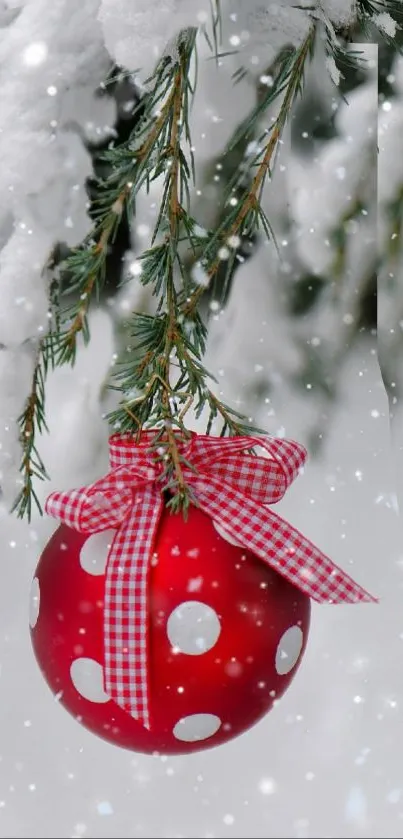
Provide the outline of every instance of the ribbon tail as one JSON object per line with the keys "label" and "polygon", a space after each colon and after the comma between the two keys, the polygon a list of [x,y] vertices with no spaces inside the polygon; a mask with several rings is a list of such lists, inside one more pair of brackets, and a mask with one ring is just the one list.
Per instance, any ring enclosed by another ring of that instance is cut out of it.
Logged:
{"label": "ribbon tail", "polygon": [[105,590],[104,627],[105,691],[116,703],[141,723],[145,728],[150,729],[150,714],[149,699],[150,695],[148,650],[149,628],[148,580],[153,544],[163,505],[160,493],[152,485],[148,485],[134,496],[132,508],[115,536],[110,553],[106,571]]}
{"label": "ribbon tail", "polygon": [[299,531],[265,506],[259,505],[240,492],[230,489],[223,489],[222,484],[210,477],[209,483],[199,480],[195,483],[195,494],[200,508],[221,525],[229,535],[250,550],[272,568],[303,592],[319,603],[339,603],[378,602],[375,598],[360,586],[345,572],[334,563]]}

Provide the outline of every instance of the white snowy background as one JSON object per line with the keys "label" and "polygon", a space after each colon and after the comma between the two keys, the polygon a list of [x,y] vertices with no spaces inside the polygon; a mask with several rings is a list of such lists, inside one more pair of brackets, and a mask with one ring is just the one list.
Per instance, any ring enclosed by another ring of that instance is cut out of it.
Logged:
{"label": "white snowy background", "polygon": [[[170,0],[156,4],[123,0],[45,0],[0,1],[0,345],[0,469],[4,499],[0,517],[0,837],[180,837],[192,839],[231,837],[401,837],[403,832],[403,540],[396,500],[401,500],[402,414],[394,405],[392,426],[380,368],[402,351],[396,326],[403,310],[403,296],[384,289],[380,318],[381,354],[375,336],[364,333],[346,353],[355,316],[354,302],[369,252],[386,233],[383,209],[403,185],[403,172],[398,154],[403,110],[403,68],[397,61],[394,71],[400,93],[379,115],[379,218],[363,219],[349,250],[344,293],[296,326],[282,309],[277,256],[263,245],[237,272],[228,308],[212,318],[207,360],[226,398],[250,413],[269,431],[306,441],[314,421],[323,424],[324,446],[279,505],[279,511],[381,600],[378,606],[313,606],[310,639],[303,663],[284,699],[258,726],[226,746],[185,757],[154,758],[118,750],[84,731],[53,699],[39,672],[31,651],[28,620],[31,579],[40,553],[55,525],[38,517],[29,525],[8,514],[7,500],[15,487],[18,454],[15,420],[24,401],[36,342],[46,321],[46,292],[40,271],[51,244],[57,237],[75,245],[88,230],[83,183],[91,168],[76,127],[98,137],[114,122],[111,102],[94,98],[94,89],[108,71],[108,53],[134,70],[165,48],[174,11],[181,26],[194,22],[204,3]],[[284,205],[292,207],[298,256],[309,270],[323,272],[329,258],[326,240],[335,215],[343,213],[349,194],[367,183],[363,147],[377,141],[376,69],[348,107],[341,105],[330,81],[322,86],[330,103],[337,101],[340,135],[307,169],[285,137],[272,190],[264,197],[281,242],[283,269],[287,273],[287,241],[281,238]],[[93,313],[91,345],[80,353],[76,368],[59,370],[49,379],[47,410],[50,433],[40,444],[52,480],[41,492],[80,485],[102,474],[107,466],[107,433],[99,397],[117,348],[116,325],[131,305],[151,306],[135,276],[113,307]],[[193,134],[200,174],[253,103],[253,89],[247,80],[232,92],[229,70],[200,62],[199,103],[193,117]],[[246,57],[258,75],[263,56],[304,32],[305,12],[290,9],[291,3],[277,3],[276,38],[271,43],[257,14],[260,3],[228,0],[229,39],[239,38]],[[339,365],[339,397],[331,407],[314,394],[301,394],[289,384],[304,364],[301,342],[319,346]],[[142,195],[135,224],[136,242],[146,247],[160,186],[151,196]],[[348,20],[355,3],[329,0],[322,5],[336,24]],[[256,381],[270,383],[270,398],[258,399],[251,385]],[[208,216],[215,194],[197,196],[199,209]],[[253,30],[253,19],[258,21],[259,42],[241,34]]]}

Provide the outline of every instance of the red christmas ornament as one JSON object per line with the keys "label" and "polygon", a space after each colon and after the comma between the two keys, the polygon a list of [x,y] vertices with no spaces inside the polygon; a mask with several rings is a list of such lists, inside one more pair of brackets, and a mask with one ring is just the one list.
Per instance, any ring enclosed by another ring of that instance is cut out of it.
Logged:
{"label": "red christmas ornament", "polygon": [[201,510],[190,508],[188,520],[165,511],[160,522],[150,571],[149,626],[151,703],[152,730],[148,730],[107,696],[103,680],[103,622],[105,571],[108,549],[114,534],[111,530],[88,537],[62,524],[46,547],[37,569],[35,586],[40,592],[40,606],[38,619],[32,631],[34,650],[46,679],[62,704],[88,728],[116,744],[144,752],[179,753],[222,743],[244,731],[261,717],[283,693],[294,675],[307,639],[310,610],[310,599],[244,549],[228,544],[216,531],[211,520]]}
{"label": "red christmas ornament", "polygon": [[[90,730],[116,745],[146,753],[184,753],[218,745],[240,734],[259,720],[285,692],[297,669],[307,641],[311,595],[320,601],[353,602],[373,599],[298,532],[260,503],[279,499],[303,463],[305,451],[292,441],[237,438],[230,440],[193,436],[187,443],[187,459],[197,468],[185,475],[199,508],[191,505],[187,520],[166,510],[159,480],[159,468],[149,451],[150,435],[144,435],[138,447],[130,438],[116,437],[111,440],[111,473],[90,487],[69,493],[54,493],[48,501],[48,510],[77,529],[62,523],[44,550],[33,583],[32,643],[39,665],[53,693],[71,714]],[[257,443],[271,453],[271,461],[243,452]]]}

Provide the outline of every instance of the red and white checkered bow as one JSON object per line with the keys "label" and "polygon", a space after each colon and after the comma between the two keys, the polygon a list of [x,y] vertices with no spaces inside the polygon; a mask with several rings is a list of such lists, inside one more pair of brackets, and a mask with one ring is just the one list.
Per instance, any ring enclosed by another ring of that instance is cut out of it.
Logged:
{"label": "red and white checkered bow", "polygon": [[[148,575],[158,524],[164,505],[161,465],[150,448],[155,432],[145,432],[138,444],[130,435],[114,435],[110,440],[110,473],[87,487],[63,493],[51,493],[46,504],[46,512],[81,532],[92,533],[111,528],[117,528],[108,559],[106,571],[104,615],[105,690],[112,699],[146,727],[150,729],[148,638]],[[281,498],[304,464],[307,453],[301,445],[290,440],[262,437],[235,437],[227,439],[191,434],[190,439],[177,441],[183,456],[194,468],[184,466],[184,476],[198,506],[231,536],[305,593],[320,603],[344,603],[371,602],[375,600],[297,530],[267,507]],[[271,459],[249,453],[254,446],[262,447]]]}

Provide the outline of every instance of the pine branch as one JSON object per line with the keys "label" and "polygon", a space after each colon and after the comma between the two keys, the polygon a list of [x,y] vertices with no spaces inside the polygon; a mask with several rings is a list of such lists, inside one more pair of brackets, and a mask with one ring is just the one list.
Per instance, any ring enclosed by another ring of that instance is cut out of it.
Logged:
{"label": "pine branch", "polygon": [[45,414],[45,384],[47,372],[47,358],[42,341],[39,346],[32,378],[31,389],[25,408],[18,420],[20,432],[20,440],[23,452],[20,469],[22,476],[22,487],[12,507],[12,511],[16,511],[18,517],[22,518],[26,515],[30,522],[32,514],[32,500],[41,514],[42,512],[41,505],[33,486],[33,477],[43,481],[49,478],[36,445],[36,435],[47,429]]}
{"label": "pine branch", "polygon": [[[138,128],[124,145],[109,150],[105,155],[113,171],[101,186],[93,231],[68,259],[65,267],[70,277],[69,292],[75,291],[77,302],[62,312],[59,305],[59,319],[41,344],[30,398],[20,420],[24,453],[22,467],[24,486],[16,505],[21,515],[31,511],[30,500],[33,495],[32,476],[44,478],[46,474],[35,445],[35,431],[40,431],[44,420],[44,380],[49,363],[74,362],[79,334],[88,342],[89,336],[87,317],[91,301],[104,281],[106,256],[124,211],[130,216],[137,191],[159,175],[164,174],[164,189],[151,247],[141,257],[143,283],[152,285],[157,301],[157,315],[152,318],[136,314],[132,318],[133,349],[118,367],[114,385],[122,394],[122,403],[110,418],[116,429],[138,433],[143,427],[156,429],[154,451],[164,464],[163,478],[172,491],[172,508],[186,510],[191,495],[185,484],[178,438],[187,434],[184,422],[185,410],[192,404],[198,417],[207,405],[209,412],[208,433],[215,418],[221,417],[223,434],[243,434],[252,430],[243,418],[215,397],[207,383],[212,378],[201,362],[205,348],[206,330],[192,303],[190,319],[183,301],[192,300],[191,287],[182,267],[183,247],[195,252],[205,236],[189,213],[189,183],[193,170],[189,123],[190,102],[193,92],[190,76],[190,63],[195,45],[196,29],[183,31],[178,44],[178,62],[165,63],[156,71],[153,87],[143,103],[144,111]],[[300,83],[306,56],[311,44],[310,38],[280,75],[276,96],[284,92],[283,102],[249,189],[235,209],[231,207],[217,233],[208,240],[207,247],[214,274],[219,263],[217,255],[220,243],[252,227],[261,216],[260,196],[279,139]],[[177,292],[178,278],[182,287]]]}
{"label": "pine branch", "polygon": [[[45,479],[47,473],[36,448],[36,434],[46,427],[44,408],[46,374],[49,366],[75,361],[79,335],[89,341],[88,314],[93,299],[98,296],[105,281],[107,256],[123,218],[132,219],[137,192],[162,176],[163,182],[162,196],[151,245],[140,258],[142,284],[150,285],[157,305],[155,317],[134,312],[130,320],[131,346],[118,364],[111,386],[121,394],[121,403],[109,418],[114,430],[139,434],[143,428],[156,430],[152,446],[156,460],[161,461],[164,485],[170,489],[172,510],[186,510],[192,498],[184,477],[184,462],[179,441],[188,434],[184,418],[191,405],[197,418],[207,409],[207,433],[211,432],[214,421],[220,419],[222,435],[257,432],[243,416],[222,403],[209,387],[213,378],[203,363],[207,331],[197,308],[206,286],[212,282],[226,259],[228,274],[235,263],[239,243],[262,229],[268,238],[275,239],[261,205],[263,187],[271,175],[278,147],[295,101],[302,92],[307,61],[313,52],[318,27],[324,28],[326,50],[335,63],[351,58],[341,46],[331,24],[316,15],[314,6],[311,30],[299,48],[282,50],[266,92],[261,95],[254,110],[232,139],[228,153],[236,146],[246,149],[244,162],[231,181],[221,222],[215,231],[203,232],[190,212],[190,190],[194,170],[189,125],[190,103],[194,92],[190,75],[197,30],[183,30],[178,41],[177,58],[164,57],[150,81],[140,104],[138,125],[127,140],[102,155],[112,173],[98,184],[93,230],[62,266],[69,278],[68,294],[75,299],[63,310],[58,299],[53,308],[53,322],[49,333],[40,344],[29,399],[19,420],[23,450],[22,464],[23,486],[15,505],[19,515],[31,514],[31,498],[40,506],[33,488],[33,478]],[[361,18],[377,22],[384,36],[390,20],[381,17],[385,11],[396,21],[401,9],[395,0],[371,0],[359,0]],[[211,0],[213,34],[210,40],[217,58],[221,33],[220,0]],[[185,261],[198,256],[205,277],[202,285],[196,286],[185,271]],[[281,101],[276,118],[262,134],[258,128],[267,109],[280,97]]]}
{"label": "pine branch", "polygon": [[261,207],[261,196],[267,177],[270,176],[272,163],[285,126],[289,118],[296,97],[302,90],[306,60],[312,53],[316,32],[316,25],[312,25],[311,29],[301,46],[290,54],[285,55],[284,62],[277,83],[272,91],[258,105],[250,120],[241,127],[233,139],[233,145],[239,142],[245,131],[255,124],[263,111],[279,96],[284,93],[283,100],[277,117],[268,132],[269,138],[264,144],[264,136],[257,143],[258,151],[250,165],[258,168],[251,183],[240,198],[235,200],[235,207],[229,199],[229,209],[220,226],[210,237],[200,259],[200,263],[205,271],[206,279],[202,286],[197,287],[183,306],[184,317],[193,317],[206,287],[216,275],[221,263],[221,249],[229,243],[256,231],[260,223],[266,232],[271,233],[270,227]]}
{"label": "pine branch", "polygon": [[217,61],[219,57],[219,47],[222,41],[222,17],[221,0],[210,0],[211,24],[212,31],[210,36],[210,34],[205,26],[203,30],[205,38]]}
{"label": "pine branch", "polygon": [[[185,483],[177,431],[185,433],[182,416],[177,411],[173,395],[179,396],[178,389],[170,383],[172,355],[179,352],[184,339],[177,321],[178,311],[174,272],[180,264],[179,248],[182,225],[185,231],[193,229],[187,208],[183,202],[189,195],[187,184],[190,172],[182,144],[183,135],[190,145],[188,116],[189,108],[189,97],[192,92],[189,76],[190,62],[195,42],[195,30],[189,30],[179,46],[179,61],[174,72],[164,108],[164,143],[159,150],[149,177],[165,171],[163,196],[152,240],[154,244],[160,234],[164,237],[161,244],[156,244],[143,255],[143,283],[152,283],[159,300],[158,309],[166,311],[155,318],[134,317],[134,336],[141,339],[137,344],[138,361],[118,375],[120,382],[119,389],[124,395],[122,407],[110,417],[114,423],[120,426],[127,416],[139,431],[145,423],[158,428],[152,448],[158,453],[158,459],[164,464],[163,479],[172,492],[171,507],[176,510],[186,510],[190,502],[190,492]],[[133,384],[145,388],[142,396],[130,400]]]}
{"label": "pine branch", "polygon": [[164,413],[164,424],[166,435],[166,451],[163,456],[168,463],[163,477],[171,482],[173,493],[173,508],[187,510],[190,500],[182,469],[181,457],[177,443],[177,438],[173,429],[176,419],[171,399],[172,389],[170,383],[171,356],[175,348],[177,311],[173,269],[177,253],[182,208],[179,196],[181,173],[181,118],[185,100],[184,95],[188,81],[186,76],[187,62],[182,59],[176,72],[173,82],[172,109],[169,142],[166,154],[169,166],[165,190],[167,198],[167,220],[169,232],[167,238],[170,248],[170,262],[166,278],[166,291],[167,325],[160,377],[162,382],[161,403]]}
{"label": "pine branch", "polygon": [[[172,83],[175,71],[165,59],[150,81],[151,88],[142,101],[143,114],[138,127],[132,133],[127,142],[104,153],[103,157],[112,168],[112,174],[103,182],[99,183],[100,191],[94,210],[95,222],[94,227],[80,246],[64,261],[63,270],[71,277],[66,293],[75,293],[75,302],[63,311],[59,330],[49,336],[48,344],[56,355],[57,364],[74,363],[78,336],[82,333],[86,344],[89,340],[88,313],[93,297],[99,298],[100,291],[105,281],[107,256],[115,238],[123,214],[132,215],[136,195],[142,186],[149,183],[151,170],[155,169],[153,177],[157,176],[156,158],[162,163],[160,152],[164,145],[168,123],[172,110],[175,92]],[[166,92],[170,87],[170,93],[166,98]]]}
{"label": "pine branch", "polygon": [[[22,456],[20,466],[20,472],[22,476],[22,487],[12,507],[20,519],[26,516],[29,522],[32,520],[32,501],[41,515],[42,508],[34,488],[34,478],[43,481],[49,479],[46,469],[37,447],[37,436],[44,431],[48,431],[45,413],[46,381],[48,373],[50,367],[54,368],[56,363],[53,344],[48,334],[40,340],[37,349],[30,390],[24,409],[18,418],[19,438],[22,450]],[[60,322],[60,286],[59,277],[55,276],[49,286],[49,319],[51,331],[57,332]],[[55,253],[52,251],[43,270],[43,275],[55,269]]]}
{"label": "pine branch", "polygon": [[150,178],[155,176],[156,171],[165,173],[161,204],[150,248],[140,258],[142,284],[151,284],[157,300],[157,313],[155,317],[134,314],[132,320],[133,347],[118,367],[114,386],[123,396],[120,406],[110,417],[114,429],[139,433],[145,427],[157,430],[151,447],[162,464],[164,485],[171,489],[171,509],[186,511],[191,499],[190,491],[185,482],[179,440],[188,434],[184,422],[185,413],[192,404],[198,417],[207,405],[209,411],[208,434],[215,418],[221,415],[224,433],[240,434],[249,428],[236,413],[220,402],[207,385],[210,375],[202,363],[206,334],[204,326],[198,314],[191,322],[184,318],[180,303],[181,296],[188,294],[188,284],[182,267],[182,251],[184,246],[193,251],[200,241],[196,223],[189,214],[189,180],[192,172],[187,161],[192,152],[189,128],[189,98],[192,91],[189,82],[189,65],[194,43],[182,44],[179,63],[172,80],[172,89],[166,94],[170,109],[169,124],[164,146],[159,149]]}
{"label": "pine branch", "polygon": [[[60,286],[57,281],[51,285],[51,297],[53,323],[48,333],[40,343],[29,396],[24,410],[19,419],[20,435],[23,452],[21,467],[23,486],[13,506],[19,516],[31,518],[33,499],[40,512],[40,504],[33,487],[33,478],[44,480],[48,476],[37,449],[36,437],[45,427],[45,380],[49,366],[57,366],[75,360],[78,336],[82,333],[86,343],[90,339],[87,318],[92,297],[98,294],[105,277],[106,258],[124,212],[131,216],[135,197],[141,186],[157,174],[158,167],[162,165],[162,150],[166,151],[166,160],[170,158],[170,150],[165,148],[167,132],[170,132],[171,144],[175,149],[173,171],[171,175],[171,184],[177,184],[179,175],[183,177],[184,162],[177,166],[178,136],[178,110],[177,69],[164,60],[153,77],[150,92],[142,103],[144,112],[138,128],[124,145],[109,150],[105,155],[112,167],[112,174],[100,185],[101,190],[96,209],[94,228],[79,248],[70,255],[63,266],[70,279],[67,293],[75,292],[76,302],[62,310],[60,298]],[[172,242],[178,237],[179,225],[174,219],[180,215],[178,193],[171,189],[172,221],[170,231]],[[183,34],[183,41],[193,48],[196,30],[189,30]],[[186,101],[190,89],[188,64],[187,63],[184,88]],[[47,267],[51,267],[51,258]],[[165,396],[164,404],[168,407]]]}

